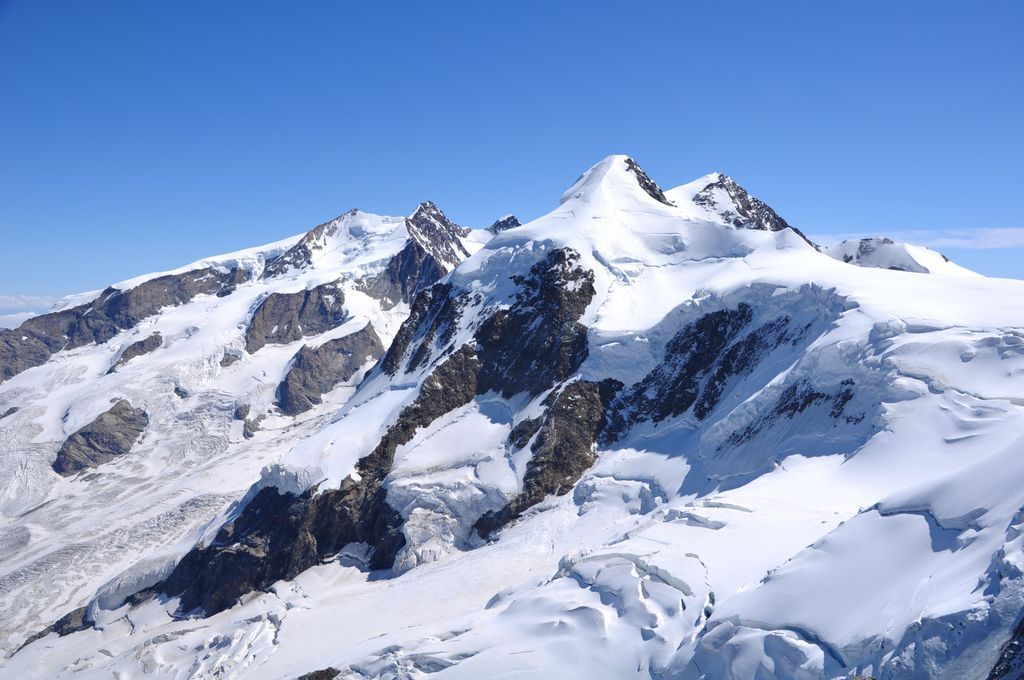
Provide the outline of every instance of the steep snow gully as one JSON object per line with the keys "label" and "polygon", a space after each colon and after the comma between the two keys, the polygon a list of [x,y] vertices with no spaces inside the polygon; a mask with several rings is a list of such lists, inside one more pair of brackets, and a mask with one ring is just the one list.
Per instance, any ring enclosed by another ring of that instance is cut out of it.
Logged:
{"label": "steep snow gully", "polygon": [[301,235],[69,298],[49,313],[0,332],[0,630],[1,677],[334,678],[626,677],[649,678],[1019,678],[1024,669],[1024,282],[979,277],[929,250],[880,238],[821,248],[721,172],[664,191],[632,158],[612,155],[584,172],[549,214],[525,224],[509,214],[485,229],[462,228],[428,201],[403,218],[352,210]]}

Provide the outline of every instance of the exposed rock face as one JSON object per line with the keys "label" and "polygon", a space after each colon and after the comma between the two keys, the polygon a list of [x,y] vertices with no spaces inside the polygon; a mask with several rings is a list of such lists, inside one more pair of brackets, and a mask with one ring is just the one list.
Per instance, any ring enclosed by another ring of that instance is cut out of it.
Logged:
{"label": "exposed rock face", "polygon": [[0,419],[5,418],[18,412],[20,408],[16,407],[10,407],[0,415]]}
{"label": "exposed rock face", "polygon": [[420,204],[414,212],[406,221],[406,226],[411,236],[448,272],[464,259],[469,258],[469,253],[458,238],[468,235],[470,230],[451,222],[434,203],[427,201]]}
{"label": "exposed rock face", "polygon": [[[493,389],[507,397],[524,391],[536,395],[554,384],[570,378],[588,354],[587,328],[578,321],[594,296],[593,273],[579,266],[579,254],[565,247],[553,251],[532,267],[528,275],[512,278],[519,287],[513,302],[507,309],[499,309],[481,323],[475,335],[481,367],[479,378],[482,394]],[[450,284],[442,283],[424,291],[414,301],[409,317],[400,329],[381,363],[381,370],[395,376],[400,369],[412,370],[426,363],[430,357],[445,347],[454,335],[462,311],[473,299],[470,294],[455,292]]]}
{"label": "exposed rock face", "polygon": [[295,356],[290,368],[277,390],[277,401],[282,412],[289,415],[297,415],[320,403],[321,396],[339,384],[351,378],[367,360],[379,358],[384,350],[383,346],[372,325],[368,323],[364,328],[349,335],[331,340],[317,347],[303,346]]}
{"label": "exposed rock face", "polygon": [[251,439],[259,429],[260,424],[264,419],[264,415],[260,414],[250,418],[251,408],[249,404],[240,404],[236,406],[234,414],[235,419],[243,421],[243,437],[246,439]]}
{"label": "exposed rock face", "polygon": [[118,358],[108,371],[108,373],[113,373],[117,368],[134,358],[151,352],[158,348],[162,345],[162,337],[159,332],[155,332],[146,338],[135,342],[126,347]]}
{"label": "exposed rock face", "polygon": [[854,396],[853,390],[855,383],[853,379],[844,379],[837,390],[833,392],[822,392],[803,380],[787,387],[779,397],[774,407],[760,420],[751,424],[743,429],[732,433],[729,438],[729,444],[736,445],[750,440],[761,431],[783,418],[791,419],[815,405],[822,407],[834,421],[842,417],[849,423],[855,424],[867,416],[863,414],[854,414],[844,415],[846,405]]}
{"label": "exposed rock face", "polygon": [[134,327],[141,320],[156,313],[163,307],[182,304],[201,294],[227,295],[250,276],[247,271],[235,268],[226,273],[214,268],[204,268],[180,274],[156,277],[124,291],[109,287],[96,299],[84,305],[27,319],[18,329],[0,331],[0,380],[9,378],[28,368],[41,365],[55,352],[108,341],[121,331]]}
{"label": "exposed rock face", "polygon": [[718,404],[729,384],[749,374],[778,347],[799,342],[810,329],[805,325],[793,324],[789,316],[785,314],[755,323],[753,309],[747,303],[741,303],[734,308],[718,310],[704,315],[684,327],[667,343],[664,360],[639,382],[625,391],[617,402],[609,435],[619,435],[637,422],[648,421],[659,422],[667,418],[678,416],[691,410],[698,420],[705,420]]}
{"label": "exposed rock face", "polygon": [[1002,647],[999,658],[987,677],[988,680],[1013,680],[1024,676],[1024,619],[1017,626],[1011,637]]}
{"label": "exposed rock face", "polygon": [[93,623],[86,619],[87,607],[81,607],[68,613],[49,626],[28,638],[20,647],[24,647],[39,639],[43,638],[52,633],[56,633],[61,637],[93,627]]}
{"label": "exposed rock face", "polygon": [[[755,229],[770,231],[777,231],[792,227],[768,205],[752,196],[729,176],[720,173],[717,180],[709,184],[696,194],[693,200],[696,204],[715,210],[730,224],[736,228]],[[727,193],[731,205],[722,206],[717,202],[714,195],[716,189]]]}
{"label": "exposed rock face", "polygon": [[[768,231],[778,231],[789,228],[810,245],[817,247],[798,229],[789,224],[769,206],[750,194],[730,177],[720,173],[717,180],[709,184],[697,193],[693,199],[695,203],[713,211],[734,227],[745,229],[754,229]],[[721,191],[727,195],[728,204],[724,205],[717,200],[715,194]]]}
{"label": "exposed rock face", "polygon": [[307,336],[320,334],[341,324],[346,318],[343,292],[337,283],[326,283],[314,288],[292,293],[272,293],[261,302],[252,315],[245,336],[246,348],[251,354],[268,344],[283,344],[295,341]]}
{"label": "exposed rock face", "polygon": [[670,206],[674,205],[664,194],[659,185],[651,179],[639,165],[631,158],[626,158],[627,169],[635,175],[640,186],[649,196],[662,203]]}
{"label": "exposed rock face", "polygon": [[381,370],[393,376],[402,368],[402,362],[411,351],[404,370],[412,370],[426,363],[434,353],[448,344],[453,337],[462,311],[469,298],[464,294],[454,294],[451,284],[442,283],[422,291],[415,299],[407,319],[400,328],[381,363]]}
{"label": "exposed rock face", "polygon": [[583,474],[595,461],[594,445],[607,423],[607,410],[621,384],[608,380],[598,383],[580,380],[568,383],[561,391],[548,398],[549,405],[543,417],[543,423],[538,426],[538,419],[527,421],[524,428],[515,428],[509,438],[511,444],[517,448],[525,445],[536,434],[531,450],[533,455],[527,465],[522,492],[498,511],[489,511],[473,525],[482,537],[487,537],[551,494],[562,495],[570,491]]}
{"label": "exposed rock face", "polygon": [[[357,463],[355,475],[347,477],[337,489],[310,489],[299,495],[266,488],[259,491],[234,521],[221,528],[212,544],[191,550],[154,592],[181,597],[181,611],[203,610],[207,616],[232,606],[242,594],[267,588],[277,580],[292,578],[305,569],[337,555],[347,544],[361,542],[373,547],[370,568],[389,568],[406,541],[401,529],[402,517],[386,503],[387,489],[382,485],[392,466],[396,450],[413,439],[417,430],[495,387],[497,380],[509,380],[509,395],[525,391],[537,394],[574,374],[586,354],[586,328],[577,322],[594,295],[593,273],[580,267],[575,251],[555,250],[532,268],[529,276],[515,279],[521,289],[511,308],[494,313],[485,333],[477,333],[476,344],[468,344],[449,354],[424,381],[417,399],[405,407],[374,449]],[[535,440],[536,458],[523,495],[489,525],[495,529],[549,493],[564,493],[592,461],[592,445],[604,422],[605,402],[611,399],[611,384],[573,383],[553,399]],[[411,315],[399,333],[404,348],[381,361],[398,367],[407,354],[414,356],[449,326],[436,320],[457,318],[452,301],[460,298],[446,285],[432,287],[419,295]],[[536,325],[523,343],[528,316]]]}
{"label": "exposed rock face", "polygon": [[[701,397],[702,412],[706,414],[717,397],[723,379],[733,371],[748,368],[738,365],[740,356],[746,354],[744,349],[732,351],[734,358],[727,361],[723,358],[727,348],[752,319],[752,311],[748,304],[740,304],[736,309],[711,312],[685,326],[666,344],[665,359],[638,383],[625,392],[620,401],[615,427],[616,432],[640,420],[660,421],[684,413]],[[715,380],[707,380],[713,372],[716,376]]]}
{"label": "exposed rock face", "polygon": [[392,307],[400,302],[411,303],[418,292],[434,284],[469,255],[459,238],[468,234],[470,230],[453,223],[430,201],[419,205],[416,210],[405,222],[410,237],[403,249],[391,258],[383,271],[360,282],[360,289],[383,303],[386,309]]}
{"label": "exposed rock face", "polygon": [[65,476],[103,464],[129,452],[149,423],[148,416],[144,410],[132,407],[127,400],[121,399],[116,402],[112,408],[69,437],[61,447],[52,468],[58,473]]}
{"label": "exposed rock face", "polygon": [[52,353],[43,341],[28,332],[23,332],[19,329],[0,329],[0,380],[5,380],[29,368],[41,365],[47,361]]}
{"label": "exposed rock face", "polygon": [[497,220],[486,229],[493,234],[497,234],[504,231],[521,226],[521,223],[515,215],[507,215]]}
{"label": "exposed rock face", "polygon": [[383,271],[360,282],[360,289],[380,301],[385,308],[390,308],[401,302],[411,302],[417,293],[435,283],[447,273],[445,269],[418,241],[410,239],[402,250],[391,258]]}
{"label": "exposed rock face", "polygon": [[552,385],[570,378],[588,355],[587,328],[578,321],[595,295],[593,272],[579,266],[579,254],[570,249],[564,248],[553,251],[543,260],[532,266],[528,276],[513,278],[520,288],[512,305],[507,309],[496,312],[481,325],[476,335],[482,369],[480,377],[481,392],[494,390],[507,397],[523,392],[538,394]]}
{"label": "exposed rock face", "polygon": [[309,672],[302,675],[296,680],[333,680],[341,674],[341,670],[331,667]]}
{"label": "exposed rock face", "polygon": [[406,407],[372,452],[357,463],[358,482],[350,475],[338,488],[319,492],[315,486],[302,494],[280,493],[273,486],[260,490],[235,520],[223,527],[209,546],[193,548],[179,563],[168,578],[152,590],[181,598],[181,611],[188,612],[201,608],[208,616],[231,606],[245,593],[266,588],[277,580],[293,578],[304,570],[336,555],[349,543],[362,542],[374,547],[370,568],[389,568],[406,540],[400,530],[401,518],[386,502],[386,490],[382,486],[398,447],[411,440],[418,428],[426,426],[439,416],[470,401],[475,394],[477,362],[471,347],[465,346],[436,368],[415,401]]}

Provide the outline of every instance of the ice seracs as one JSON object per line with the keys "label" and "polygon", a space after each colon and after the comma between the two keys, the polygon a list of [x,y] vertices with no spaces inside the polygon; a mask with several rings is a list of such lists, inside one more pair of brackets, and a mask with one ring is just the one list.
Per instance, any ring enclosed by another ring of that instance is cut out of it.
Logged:
{"label": "ice seracs", "polygon": [[[0,422],[11,456],[4,508],[0,583],[11,650],[36,629],[44,633],[2,663],[12,676],[232,675],[291,678],[316,670],[326,677],[443,677],[892,678],[1005,677],[1024,665],[1019,622],[1024,600],[1020,434],[1024,429],[1024,284],[927,267],[929,275],[892,269],[882,246],[822,252],[764,203],[718,172],[664,192],[632,158],[612,155],[584,172],[550,213],[528,223],[475,236],[426,202],[405,218],[342,217],[336,228],[273,251],[295,253],[277,273],[241,283],[227,296],[204,294],[146,317],[112,341],[66,350],[0,384],[0,409],[22,407]],[[60,441],[97,418],[97,385],[149,413],[148,433],[127,453],[75,478],[59,479],[46,469]],[[300,295],[335,285],[343,314],[326,326],[309,326],[293,304],[260,315],[259,325],[274,341],[245,353],[245,330],[270,295]],[[105,374],[117,351],[158,331],[164,344]],[[233,413],[264,419],[248,441]]]}

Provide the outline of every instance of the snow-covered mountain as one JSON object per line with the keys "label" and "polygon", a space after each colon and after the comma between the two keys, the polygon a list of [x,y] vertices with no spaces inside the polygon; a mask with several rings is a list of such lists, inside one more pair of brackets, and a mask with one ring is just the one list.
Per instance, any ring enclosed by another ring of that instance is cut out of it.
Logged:
{"label": "snow-covered mountain", "polygon": [[883,237],[875,237],[841,241],[835,245],[823,248],[823,252],[837,259],[860,266],[881,268],[920,273],[935,273],[972,276],[977,274],[954,263],[940,253],[925,247],[896,241]]}
{"label": "snow-covered mountain", "polygon": [[823,251],[733,180],[717,172],[665,192],[631,158],[613,155],[583,173],[550,213],[523,226],[511,215],[478,232],[456,226],[429,202],[404,219],[352,211],[301,236],[114,286],[0,334],[0,441],[4,441],[0,582],[6,655],[0,672],[15,677],[231,677],[476,678],[483,677],[824,678],[1019,677],[1024,667],[1024,538],[1024,282],[979,277],[912,246],[848,244]]}

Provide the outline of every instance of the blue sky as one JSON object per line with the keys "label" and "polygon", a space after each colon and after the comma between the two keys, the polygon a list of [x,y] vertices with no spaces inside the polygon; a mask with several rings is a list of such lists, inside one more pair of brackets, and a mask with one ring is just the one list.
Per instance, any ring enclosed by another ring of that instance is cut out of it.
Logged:
{"label": "blue sky", "polygon": [[3,235],[0,295],[55,295],[96,288],[132,275],[179,266],[197,258],[284,238],[353,207],[400,215],[431,198],[459,223],[480,227],[510,211],[527,220],[546,212],[581,171],[610,152],[631,154],[665,187],[714,171],[724,170],[810,235],[910,234],[968,266],[993,275],[1024,277],[1024,216],[1021,211],[1024,91],[1024,3],[1014,0],[976,2],[529,2],[507,3],[188,2],[0,0],[0,231]]}

